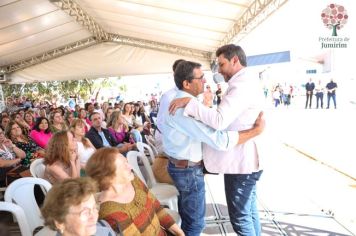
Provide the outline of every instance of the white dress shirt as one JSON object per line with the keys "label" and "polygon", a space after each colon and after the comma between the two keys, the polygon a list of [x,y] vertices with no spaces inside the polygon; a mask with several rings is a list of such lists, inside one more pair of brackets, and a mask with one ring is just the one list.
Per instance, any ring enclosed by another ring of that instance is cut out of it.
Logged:
{"label": "white dress shirt", "polygon": [[[195,162],[202,160],[203,153],[202,152],[202,142],[219,150],[225,150],[233,148],[238,142],[238,131],[218,131],[192,118],[183,115],[183,109],[181,108],[176,111],[175,115],[169,115],[167,110],[164,114],[164,121],[162,125],[163,140],[164,152],[175,159],[182,160],[187,160]],[[187,93],[181,90],[177,92],[177,98],[186,97],[190,97],[198,103],[198,99]]]}
{"label": "white dress shirt", "polygon": [[[252,128],[257,117],[263,106],[263,91],[257,77],[251,75],[245,67],[234,75],[228,82],[228,87],[220,104],[217,109],[208,108],[193,99],[189,102],[184,111],[184,116],[189,116],[204,123],[217,130],[238,131],[244,130]],[[220,151],[215,149],[208,145],[203,145],[203,151],[204,163],[207,170],[214,173],[247,174],[258,171],[261,167],[259,161],[259,157],[256,142],[256,137],[243,144],[235,146],[233,149],[226,151]]]}

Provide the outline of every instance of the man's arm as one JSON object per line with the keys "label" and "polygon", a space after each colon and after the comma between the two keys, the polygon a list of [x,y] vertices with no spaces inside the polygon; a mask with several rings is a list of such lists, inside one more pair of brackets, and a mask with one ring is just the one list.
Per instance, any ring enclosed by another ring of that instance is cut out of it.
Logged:
{"label": "man's arm", "polygon": [[[172,101],[170,111],[178,108],[184,104],[186,104],[183,115],[188,116],[200,121],[217,130],[225,130],[230,125],[239,117],[248,110],[252,117],[243,121],[243,124],[250,127],[253,125],[253,116],[257,117],[259,111],[257,109],[258,107],[262,107],[263,95],[262,91],[256,88],[258,84],[250,83],[252,84],[242,84],[229,86],[228,93],[223,98],[217,109],[208,108],[195,99],[191,99],[186,105],[188,98]],[[251,107],[256,107],[255,111],[252,110]],[[255,112],[254,114],[250,112]]]}
{"label": "man's arm", "polygon": [[263,113],[261,112],[256,120],[253,128],[243,131],[238,132],[236,131],[221,131],[215,130],[208,126],[189,117],[186,117],[178,114],[169,118],[170,122],[169,122],[174,131],[174,134],[165,133],[165,135],[169,136],[173,136],[179,137],[177,133],[182,133],[189,137],[193,140],[198,140],[208,145],[217,150],[224,151],[231,149],[237,145],[241,144],[254,137],[258,135],[263,131],[265,126],[265,122],[263,118]]}
{"label": "man's arm", "polygon": [[247,130],[239,131],[239,137],[238,144],[242,144],[249,140],[250,139],[255,137],[259,135],[264,131],[265,125],[265,121],[263,117],[263,112],[260,112],[260,113],[256,120],[253,128]]}

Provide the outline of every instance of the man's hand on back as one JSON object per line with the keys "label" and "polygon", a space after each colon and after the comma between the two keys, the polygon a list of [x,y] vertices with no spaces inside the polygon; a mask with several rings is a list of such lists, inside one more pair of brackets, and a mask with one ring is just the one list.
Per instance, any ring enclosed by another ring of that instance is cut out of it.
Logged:
{"label": "man's hand on back", "polygon": [[191,99],[190,97],[186,97],[182,98],[177,98],[173,100],[170,104],[169,109],[169,113],[173,116],[178,108],[183,108],[188,104]]}

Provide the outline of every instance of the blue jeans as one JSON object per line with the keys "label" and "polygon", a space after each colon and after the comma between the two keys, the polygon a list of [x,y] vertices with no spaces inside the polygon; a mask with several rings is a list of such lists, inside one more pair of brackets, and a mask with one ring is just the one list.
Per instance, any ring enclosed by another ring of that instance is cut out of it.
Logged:
{"label": "blue jeans", "polygon": [[330,104],[330,98],[332,98],[334,105],[335,110],[336,108],[336,95],[334,94],[329,94],[328,92],[327,97],[327,108],[329,108]]}
{"label": "blue jeans", "polygon": [[317,92],[316,95],[317,100],[317,104],[316,108],[319,108],[319,99],[321,103],[321,108],[323,108],[323,93],[321,92]]}
{"label": "blue jeans", "polygon": [[204,215],[205,217],[205,185],[203,171],[202,166],[198,166],[190,167],[184,169],[180,168],[176,168],[173,164],[169,162],[167,169],[175,185],[179,192],[178,201],[178,205],[179,213],[181,217],[182,221],[181,227],[184,232],[186,236],[199,236],[203,230],[205,226]]}
{"label": "blue jeans", "polygon": [[225,174],[224,177],[225,187],[225,191],[228,209],[229,214],[231,223],[234,230],[238,235],[245,236],[259,236],[261,233],[261,228],[257,206],[256,191],[256,183],[259,179],[263,171],[261,171],[250,174]]}

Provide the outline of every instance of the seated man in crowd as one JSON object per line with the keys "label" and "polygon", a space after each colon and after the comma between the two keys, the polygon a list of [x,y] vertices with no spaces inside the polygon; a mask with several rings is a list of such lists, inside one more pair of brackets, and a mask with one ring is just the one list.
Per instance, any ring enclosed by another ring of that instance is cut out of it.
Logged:
{"label": "seated man in crowd", "polygon": [[92,127],[90,129],[86,134],[86,136],[91,142],[97,150],[98,149],[104,147],[118,147],[121,153],[125,153],[133,149],[135,145],[135,144],[126,143],[122,144],[123,143],[117,143],[108,130],[104,128],[102,128],[102,118],[100,114],[97,112],[95,112],[90,115],[90,119],[92,123]]}

